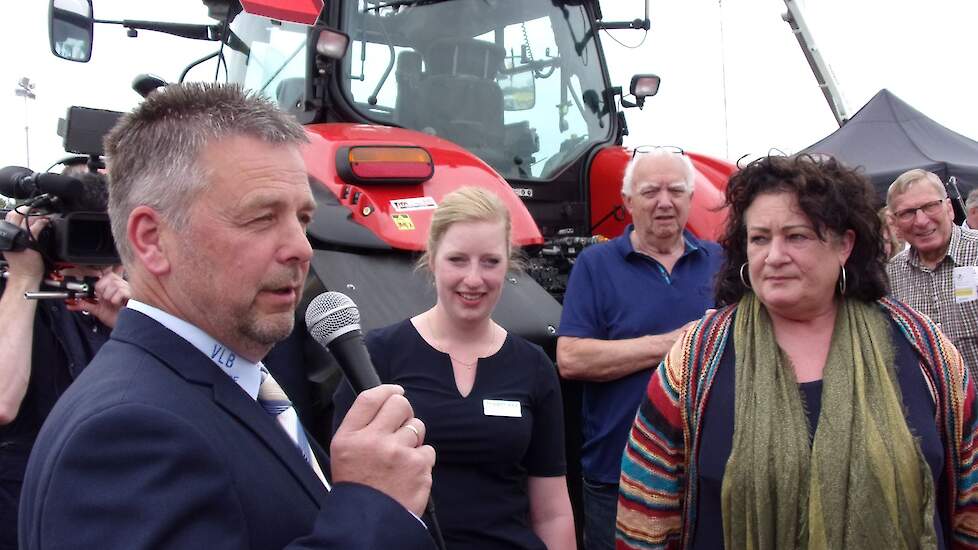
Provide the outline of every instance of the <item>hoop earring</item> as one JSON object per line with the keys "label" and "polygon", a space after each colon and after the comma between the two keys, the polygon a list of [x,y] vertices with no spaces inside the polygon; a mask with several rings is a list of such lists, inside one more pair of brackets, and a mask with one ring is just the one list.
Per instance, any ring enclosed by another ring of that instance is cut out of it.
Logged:
{"label": "hoop earring", "polygon": [[839,280],[839,289],[841,296],[845,296],[846,291],[847,287],[847,282],[845,266],[843,264],[841,267],[841,276]]}
{"label": "hoop earring", "polygon": [[746,262],[742,264],[742,265],[739,272],[741,281],[744,286],[749,289],[752,288],[748,281],[747,280],[744,275],[744,269],[748,266],[747,262]]}

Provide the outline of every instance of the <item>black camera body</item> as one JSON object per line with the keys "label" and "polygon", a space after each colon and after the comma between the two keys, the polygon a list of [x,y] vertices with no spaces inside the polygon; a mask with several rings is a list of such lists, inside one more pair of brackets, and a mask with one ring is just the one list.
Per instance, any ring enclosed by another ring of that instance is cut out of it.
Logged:
{"label": "black camera body", "polygon": [[[34,240],[26,229],[6,222],[0,222],[0,252],[22,250],[29,247],[39,251],[48,267],[57,268],[66,265],[111,265],[121,263],[113,240],[107,210],[107,188],[105,176],[96,171],[103,155],[102,138],[117,121],[122,113],[73,106],[68,109],[67,118],[60,121],[58,132],[63,138],[66,151],[90,156],[87,172],[71,176],[51,173],[35,173],[27,168],[11,166],[0,169],[0,194],[18,199],[17,211],[35,216],[43,216],[49,219],[48,225]],[[0,221],[7,212],[0,211]]]}
{"label": "black camera body", "polygon": [[[111,226],[105,208],[104,198],[98,199],[99,193],[91,193],[92,188],[104,187],[104,178],[98,174],[84,174],[77,178],[58,176],[65,179],[67,184],[79,188],[70,193],[83,198],[63,198],[50,191],[46,192],[36,187],[43,187],[43,183],[35,184],[31,194],[14,194],[14,198],[25,199],[18,208],[20,212],[32,211],[31,217],[43,215],[50,221],[34,241],[26,229],[4,221],[0,223],[0,251],[19,251],[29,247],[38,250],[48,266],[54,268],[66,265],[111,265],[121,263],[111,235]],[[27,170],[16,167],[0,168],[0,192],[8,194],[11,172],[22,172]],[[35,174],[37,182],[43,182],[45,174]],[[1,215],[6,216],[6,211],[0,211]]]}
{"label": "black camera body", "polygon": [[79,265],[113,265],[121,263],[113,238],[109,218],[106,212],[89,212],[79,211],[53,215],[50,224],[40,235],[39,246],[44,250],[57,262]]}

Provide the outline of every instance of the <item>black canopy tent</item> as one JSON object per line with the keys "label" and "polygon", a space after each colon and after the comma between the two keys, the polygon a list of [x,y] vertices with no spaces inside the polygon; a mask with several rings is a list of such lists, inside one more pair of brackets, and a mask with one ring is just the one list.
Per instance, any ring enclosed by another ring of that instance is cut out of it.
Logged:
{"label": "black canopy tent", "polygon": [[[978,187],[978,142],[950,130],[931,119],[884,88],[868,102],[839,129],[801,152],[829,154],[851,166],[862,167],[878,192],[881,202],[885,200],[886,191],[895,178],[907,170],[918,168],[933,172],[945,182],[953,175],[963,199],[971,189]],[[949,188],[949,194],[954,195],[954,190]]]}

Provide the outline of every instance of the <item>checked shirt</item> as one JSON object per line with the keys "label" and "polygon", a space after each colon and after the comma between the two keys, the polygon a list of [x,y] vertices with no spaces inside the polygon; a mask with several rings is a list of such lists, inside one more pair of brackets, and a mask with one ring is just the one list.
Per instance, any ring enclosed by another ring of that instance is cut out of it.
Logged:
{"label": "checked shirt", "polygon": [[955,303],[953,273],[954,267],[978,266],[978,231],[953,226],[947,256],[932,270],[921,265],[916,250],[911,248],[898,254],[890,260],[887,266],[892,296],[930,317],[951,340],[960,353],[966,365],[974,375],[978,375],[978,301]]}

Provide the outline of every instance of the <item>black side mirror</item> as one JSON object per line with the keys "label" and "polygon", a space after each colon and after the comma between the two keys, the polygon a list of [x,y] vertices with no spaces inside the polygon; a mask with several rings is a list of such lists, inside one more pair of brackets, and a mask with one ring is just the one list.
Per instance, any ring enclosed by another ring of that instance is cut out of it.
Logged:
{"label": "black side mirror", "polygon": [[94,21],[93,14],[92,0],[51,0],[49,12],[49,40],[51,51],[55,56],[69,61],[80,62],[87,62],[91,59],[92,50]]}

